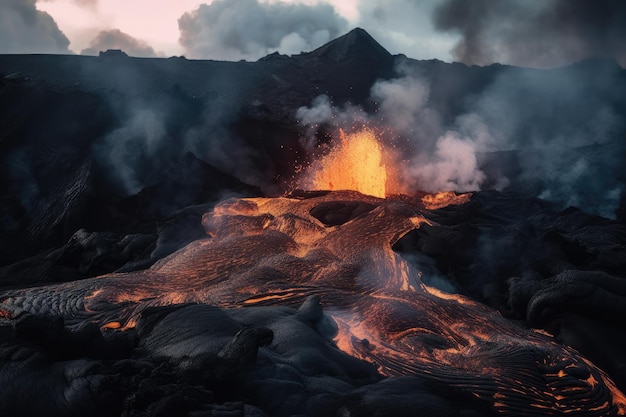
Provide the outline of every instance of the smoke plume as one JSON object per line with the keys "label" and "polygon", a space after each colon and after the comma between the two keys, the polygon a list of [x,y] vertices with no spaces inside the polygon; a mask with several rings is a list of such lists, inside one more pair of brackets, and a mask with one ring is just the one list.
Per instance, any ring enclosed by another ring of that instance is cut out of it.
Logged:
{"label": "smoke plume", "polygon": [[494,139],[489,147],[490,151],[515,151],[518,155],[521,172],[516,178],[512,178],[518,187],[526,188],[540,197],[566,207],[573,205],[592,213],[613,217],[622,193],[622,164],[625,148],[623,137],[625,127],[622,113],[624,104],[619,91],[622,91],[621,68],[609,61],[590,61],[557,71],[506,69],[478,96],[467,104],[474,118],[483,122]]}
{"label": "smoke plume", "polygon": [[300,145],[309,152],[314,152],[318,144],[318,140],[316,136],[320,129],[327,125],[335,127],[357,126],[369,123],[370,116],[360,107],[347,102],[341,106],[335,106],[327,95],[322,94],[313,99],[310,107],[303,106],[296,110],[296,118],[300,124],[307,127],[307,131],[305,136],[301,141]]}
{"label": "smoke plume", "polygon": [[70,54],[68,47],[70,42],[57,25],[53,18],[48,13],[36,10],[36,0],[1,0],[0,5],[0,53],[4,54],[21,53],[39,53]]}
{"label": "smoke plume", "polygon": [[442,31],[459,33],[462,37],[453,50],[455,58],[467,64],[487,65],[496,62],[522,66],[551,67],[563,65],[591,57],[612,57],[626,67],[626,3],[619,0],[600,0],[596,1],[574,0],[555,0],[536,2],[517,0],[492,1],[482,0],[469,2],[462,0],[446,0],[435,10],[434,17],[435,27]]}
{"label": "smoke plume", "polygon": [[108,166],[108,171],[113,177],[115,183],[119,184],[124,192],[129,195],[137,193],[144,187],[154,180],[154,173],[146,167],[162,167],[159,160],[165,151],[164,146],[166,142],[166,130],[163,124],[163,115],[153,108],[136,106],[133,110],[125,124],[109,133],[96,147],[96,151],[103,165]]}
{"label": "smoke plume", "polygon": [[[367,124],[380,127],[386,148],[400,151],[394,166],[398,167],[407,189],[433,192],[447,190],[464,191],[511,188],[555,203],[562,208],[573,206],[607,217],[614,217],[624,190],[622,169],[626,146],[623,140],[625,125],[621,115],[625,104],[621,94],[621,68],[610,61],[589,61],[564,69],[549,71],[502,67],[480,70],[490,73],[491,81],[480,87],[472,87],[464,98],[443,96],[433,99],[433,88],[441,96],[441,85],[435,85],[421,74],[419,61],[401,60],[394,79],[377,81],[371,88],[370,99],[378,110],[370,115],[343,105],[333,105],[328,97],[320,96],[308,107],[299,108],[296,115],[301,124],[307,126],[308,149],[313,149],[317,141],[315,134],[323,122],[340,127]],[[449,110],[452,100],[460,101],[459,111]],[[499,167],[487,171],[486,161]],[[513,158],[506,163],[504,157]],[[444,101],[443,107],[436,100]],[[446,84],[445,78],[438,81]]]}
{"label": "smoke plume", "polygon": [[446,127],[442,123],[440,114],[429,105],[430,89],[429,84],[407,66],[399,66],[398,71],[398,78],[377,81],[371,88],[370,97],[377,106],[378,111],[373,115],[368,115],[361,109],[352,105],[333,106],[327,96],[319,96],[313,101],[311,107],[302,107],[295,113],[300,123],[308,127],[309,149],[317,141],[313,134],[318,128],[320,124],[327,123],[341,127],[366,125],[384,127],[379,136],[385,143],[385,148],[397,159],[393,164],[399,171],[400,180],[407,189],[431,192],[452,190],[461,192],[479,190],[485,176],[479,167],[476,153],[485,140],[484,133],[471,128],[466,123],[462,131],[459,126]]}
{"label": "smoke plume", "polygon": [[280,3],[262,3],[257,0],[216,0],[209,4],[202,4],[195,10],[184,14],[179,20],[179,27],[181,32],[180,43],[186,50],[186,56],[197,58],[224,59],[228,60],[245,59],[255,60],[269,53],[276,51],[286,54],[292,54],[313,49],[333,39],[346,30],[347,22],[339,16],[331,5],[319,3],[313,5]]}
{"label": "smoke plume", "polygon": [[135,38],[117,29],[110,30],[102,30],[90,43],[90,47],[82,50],[81,54],[86,55],[97,55],[101,51],[105,51],[109,49],[120,49],[127,53],[128,55],[138,57],[154,57],[158,54],[146,42]]}
{"label": "smoke plume", "polygon": [[[227,100],[214,94],[191,96],[178,84],[166,89],[151,93],[148,99],[142,96],[142,88],[154,88],[149,82],[145,85],[145,74],[140,67],[130,66],[111,75],[115,80],[115,84],[125,93],[111,95],[108,99],[116,117],[116,125],[100,138],[95,146],[95,153],[98,164],[106,174],[111,185],[118,192],[125,195],[133,195],[148,186],[158,183],[177,171],[186,160],[189,153],[215,168],[248,184],[265,185],[270,182],[271,174],[267,168],[269,157],[260,149],[262,145],[248,143],[234,128],[239,121],[241,102],[231,98]],[[236,78],[220,80],[220,87],[237,96],[236,91],[248,88],[247,84]]]}
{"label": "smoke plume", "polygon": [[430,88],[427,82],[409,68],[401,65],[398,70],[402,77],[377,82],[371,89],[371,98],[380,105],[378,114],[383,125],[391,126],[395,134],[405,138],[408,151],[412,156],[404,168],[403,177],[411,188],[431,192],[448,190],[461,191],[478,190],[485,177],[477,163],[476,152],[480,144],[477,136],[470,128],[461,134],[457,126],[443,127],[440,114],[429,105]]}

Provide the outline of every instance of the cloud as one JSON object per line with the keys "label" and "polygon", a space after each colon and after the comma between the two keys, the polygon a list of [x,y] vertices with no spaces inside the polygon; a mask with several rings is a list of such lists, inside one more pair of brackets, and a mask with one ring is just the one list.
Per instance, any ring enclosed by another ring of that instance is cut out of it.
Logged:
{"label": "cloud", "polygon": [[337,14],[332,5],[322,3],[311,5],[283,3],[262,3],[257,0],[216,0],[209,4],[202,4],[196,10],[186,13],[179,19],[180,37],[180,44],[185,48],[187,56],[195,58],[220,59],[235,60],[240,58],[254,60],[275,51],[286,54],[293,54],[314,49],[338,36],[347,30],[347,21]]}
{"label": "cloud", "polygon": [[304,106],[297,109],[296,114],[296,119],[301,126],[306,126],[307,130],[305,136],[300,140],[300,144],[308,153],[316,153],[319,144],[317,135],[324,127],[329,126],[333,129],[337,130],[349,126],[362,126],[368,124],[370,118],[361,107],[346,103],[341,106],[335,106],[327,95],[322,94],[313,99],[310,107]]}
{"label": "cloud", "polygon": [[13,53],[43,53],[66,54],[70,53],[68,47],[70,42],[65,35],[61,32],[53,18],[47,13],[37,10],[35,4],[37,0],[1,0],[0,5],[0,53],[8,54]]}
{"label": "cloud", "polygon": [[[71,0],[71,1],[79,6],[93,9],[97,8],[99,0]],[[37,0],[37,1],[54,3],[52,2],[60,1],[58,0]]]}
{"label": "cloud", "polygon": [[506,0],[498,1],[480,0],[469,2],[462,0],[446,0],[435,9],[434,20],[436,28],[442,31],[459,33],[462,37],[453,50],[455,58],[467,64],[487,65],[496,62],[521,66],[550,67],[564,65],[590,57],[601,56],[614,58],[626,67],[626,2],[615,0],[560,0],[540,1]]}
{"label": "cloud", "polygon": [[81,6],[83,6],[93,8],[97,7],[98,3],[98,0],[73,0],[74,2],[75,3]]}
{"label": "cloud", "polygon": [[441,0],[390,0],[383,2],[376,0],[359,0],[357,5],[358,15],[355,23],[366,30],[383,46],[393,54],[404,54],[416,59],[431,59],[436,58],[448,61],[452,59],[450,52],[458,36],[435,31],[433,25],[431,17],[436,6]]}
{"label": "cloud", "polygon": [[110,30],[102,30],[90,43],[90,47],[83,50],[80,54],[87,55],[97,55],[101,51],[105,51],[109,49],[120,49],[127,53],[128,55],[138,57],[154,57],[158,54],[146,42],[137,39],[117,29]]}

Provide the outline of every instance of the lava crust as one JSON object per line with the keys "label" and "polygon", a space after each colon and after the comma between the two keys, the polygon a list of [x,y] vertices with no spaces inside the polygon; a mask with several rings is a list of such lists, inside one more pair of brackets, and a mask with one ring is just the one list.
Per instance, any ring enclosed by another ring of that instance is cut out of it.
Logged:
{"label": "lava crust", "polygon": [[[109,415],[114,412],[129,416],[165,415],[178,407],[208,415],[223,415],[229,407],[240,415],[359,415],[411,415],[417,407],[432,415],[565,415],[606,416],[626,414],[626,399],[607,375],[573,349],[540,332],[525,329],[502,317],[497,311],[461,295],[447,293],[422,283],[420,270],[391,249],[405,234],[423,227],[436,228],[424,206],[404,199],[379,199],[350,191],[296,197],[227,199],[201,218],[208,237],[191,243],[144,271],[110,274],[71,283],[7,291],[0,294],[3,333],[8,341],[2,346],[1,385],[9,388],[0,394],[2,409],[25,414],[47,410],[47,415]],[[35,382],[46,401],[30,403],[22,397],[21,389]]]}

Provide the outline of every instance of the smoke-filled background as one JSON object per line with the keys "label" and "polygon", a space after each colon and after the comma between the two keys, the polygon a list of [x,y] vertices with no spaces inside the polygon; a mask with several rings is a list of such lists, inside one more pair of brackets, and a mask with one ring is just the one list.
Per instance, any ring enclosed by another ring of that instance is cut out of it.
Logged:
{"label": "smoke-filled background", "polygon": [[524,1],[518,0],[464,2],[460,0],[393,1],[355,0],[348,1],[268,0],[187,0],[175,2],[141,0],[130,2],[119,0],[5,0],[1,5],[0,53],[97,53],[99,48],[121,48],[135,56],[164,55],[185,55],[191,58],[210,59],[256,59],[272,51],[288,54],[311,50],[356,26],[367,30],[393,54],[402,53],[417,59],[437,59],[481,65],[496,63],[535,67],[555,67],[591,57],[610,57],[625,65],[626,6],[618,0],[583,1],[577,0]]}
{"label": "smoke-filled background", "polygon": [[451,31],[462,35],[453,50],[454,57],[464,63],[482,65],[498,62],[521,66],[550,67],[562,65],[590,57],[612,57],[625,66],[626,62],[625,42],[626,38],[626,3],[616,0],[605,0],[592,2],[576,0],[525,1],[515,0],[495,2],[484,0],[469,2],[458,0],[443,1],[436,9],[434,16],[435,26],[438,30]]}
{"label": "smoke-filled background", "polygon": [[[366,117],[354,108],[333,105],[327,96],[321,96],[297,111],[297,118],[306,126],[316,126],[325,123],[339,127],[366,124],[387,130],[381,136],[389,148],[401,148],[401,176],[411,189],[433,192],[445,190],[468,191],[487,189],[505,190],[511,186],[565,207],[574,206],[608,217],[614,217],[624,191],[621,175],[624,157],[624,103],[616,86],[623,86],[623,71],[613,61],[597,61],[582,63],[557,73],[508,67],[498,68],[494,77],[483,89],[465,97],[446,96],[438,84],[435,98],[431,93],[433,80],[420,73],[420,65],[410,61],[400,61],[396,69],[398,77],[377,82],[371,87],[370,100],[377,108],[376,113]],[[518,170],[490,170],[488,161],[494,159],[503,161],[514,154]],[[462,101],[460,111],[452,112],[446,101]],[[438,82],[448,83],[453,79],[443,79]]]}

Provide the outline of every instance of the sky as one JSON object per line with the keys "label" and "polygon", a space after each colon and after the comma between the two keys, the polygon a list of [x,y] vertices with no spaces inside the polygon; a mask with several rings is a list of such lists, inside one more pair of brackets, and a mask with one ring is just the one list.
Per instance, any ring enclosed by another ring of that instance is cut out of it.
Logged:
{"label": "sky", "polygon": [[544,68],[564,65],[591,57],[611,57],[626,67],[626,2],[622,0],[386,0],[57,0],[0,0],[0,53],[60,53],[96,55],[103,49],[122,49],[132,56],[185,56],[193,59],[254,60],[273,52],[294,54],[314,49],[356,27],[362,27],[393,54],[402,53],[412,58],[462,62],[475,65],[497,63]]}

